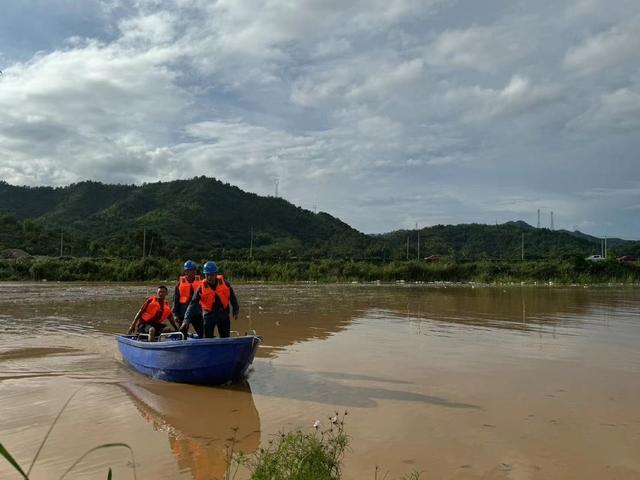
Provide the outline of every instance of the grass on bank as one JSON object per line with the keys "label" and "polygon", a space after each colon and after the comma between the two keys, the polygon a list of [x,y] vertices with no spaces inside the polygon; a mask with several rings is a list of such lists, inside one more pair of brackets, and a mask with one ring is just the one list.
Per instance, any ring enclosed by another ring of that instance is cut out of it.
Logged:
{"label": "grass on bank", "polygon": [[[391,282],[403,280],[409,282],[477,282],[481,283],[506,282],[553,282],[562,284],[629,283],[640,283],[640,265],[623,263],[613,260],[601,262],[590,262],[581,257],[523,261],[491,261],[459,262],[449,260],[433,263],[414,261],[374,262],[342,260],[287,260],[279,261],[241,260],[223,260],[218,263],[223,274],[232,281],[256,281],[279,282],[310,281],[325,282]],[[0,280],[97,281],[145,281],[175,279],[181,274],[181,261],[154,257],[135,260],[118,258],[24,257],[18,259],[0,260]]]}
{"label": "grass on bank", "polygon": [[341,415],[336,412],[335,416],[329,418],[327,428],[322,428],[318,420],[311,432],[306,432],[301,429],[278,433],[268,443],[266,447],[261,447],[255,454],[247,455],[241,453],[236,454],[233,449],[233,440],[227,450],[227,468],[225,480],[234,480],[238,472],[239,467],[243,467],[250,472],[250,480],[338,480],[342,478],[342,462],[350,440],[344,429],[344,422],[347,412]]}

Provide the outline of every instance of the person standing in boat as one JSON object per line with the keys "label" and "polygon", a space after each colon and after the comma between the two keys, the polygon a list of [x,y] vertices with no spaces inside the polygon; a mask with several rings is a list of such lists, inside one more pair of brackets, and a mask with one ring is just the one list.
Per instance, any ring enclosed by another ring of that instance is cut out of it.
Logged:
{"label": "person standing in boat", "polygon": [[188,324],[201,310],[203,321],[204,338],[213,338],[216,325],[220,338],[230,337],[230,317],[237,319],[239,312],[239,305],[233,287],[218,272],[217,265],[212,261],[207,261],[203,267],[205,279],[195,293],[187,309],[184,321]]}
{"label": "person standing in boat", "polygon": [[[183,329],[186,310],[193,296],[199,287],[202,281],[199,275],[197,275],[197,265],[193,260],[188,260],[183,264],[184,275],[180,277],[178,283],[175,288],[173,306],[173,315],[181,326],[181,332],[187,336],[189,324]],[[199,337],[203,337],[203,323],[201,314],[194,314],[191,323]]]}
{"label": "person standing in boat", "polygon": [[137,313],[127,333],[132,334],[137,327],[137,333],[142,333],[149,334],[149,341],[154,341],[156,336],[161,334],[166,327],[164,321],[169,320],[175,331],[178,331],[178,327],[175,322],[170,306],[166,299],[168,294],[168,290],[166,286],[162,285],[157,288],[157,294],[148,298]]}

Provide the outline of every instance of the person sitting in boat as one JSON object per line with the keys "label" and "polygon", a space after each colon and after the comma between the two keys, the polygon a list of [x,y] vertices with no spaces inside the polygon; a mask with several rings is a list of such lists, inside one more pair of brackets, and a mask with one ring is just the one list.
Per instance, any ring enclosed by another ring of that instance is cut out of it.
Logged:
{"label": "person sitting in boat", "polygon": [[[184,324],[185,313],[190,302],[193,296],[200,285],[201,279],[197,272],[197,265],[193,260],[188,260],[183,264],[184,271],[184,275],[180,277],[174,291],[173,310],[172,310],[174,317],[179,324]],[[203,324],[201,315],[194,314],[191,323],[199,337],[203,337]],[[188,324],[186,324],[186,329],[181,331],[185,336],[188,332]]]}
{"label": "person sitting in boat", "polygon": [[137,326],[137,333],[149,334],[149,341],[154,341],[156,336],[161,334],[166,327],[164,322],[168,319],[175,331],[179,331],[169,304],[166,299],[168,294],[168,290],[166,286],[162,285],[157,288],[157,295],[148,298],[137,313],[127,333],[132,334]]}
{"label": "person sitting in boat", "polygon": [[[203,267],[205,279],[197,290],[188,306],[185,316],[187,330],[189,322],[202,311],[204,338],[213,338],[216,325],[220,338],[230,337],[230,313],[236,320],[239,313],[239,305],[234,291],[229,282],[219,275],[217,265],[212,261],[207,261]],[[180,329],[186,328],[184,322]]]}

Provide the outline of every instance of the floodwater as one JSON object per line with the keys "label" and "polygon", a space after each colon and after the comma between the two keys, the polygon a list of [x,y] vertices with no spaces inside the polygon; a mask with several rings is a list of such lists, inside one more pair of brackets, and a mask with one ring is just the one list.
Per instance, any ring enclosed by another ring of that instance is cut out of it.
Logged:
{"label": "floodwater", "polygon": [[[152,285],[40,284],[0,284],[0,441],[26,469],[64,402],[73,396],[52,431],[32,471],[32,479],[58,479],[85,451],[104,443],[125,442],[133,448],[134,458],[122,447],[96,450],[79,463],[66,478],[105,478],[109,466],[117,479],[133,478],[133,463],[139,479],[222,479],[230,447],[249,454],[264,446],[280,429],[310,428],[317,419],[326,427],[331,414],[348,411],[345,426],[352,443],[345,460],[345,479],[374,478],[374,468],[379,465],[378,479],[387,473],[390,480],[417,470],[426,479],[640,479],[640,289],[620,287],[480,287],[441,285],[236,285],[242,311],[235,330],[255,329],[265,340],[246,383],[230,387],[189,386],[152,380],[133,372],[121,362],[113,334],[124,332],[144,298],[155,290]],[[0,462],[0,478],[19,478],[6,462]]]}

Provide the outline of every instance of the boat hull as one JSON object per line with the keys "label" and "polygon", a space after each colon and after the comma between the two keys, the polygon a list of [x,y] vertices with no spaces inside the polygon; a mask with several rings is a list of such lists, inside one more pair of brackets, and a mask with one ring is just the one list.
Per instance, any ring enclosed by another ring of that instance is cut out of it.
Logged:
{"label": "boat hull", "polygon": [[139,372],[157,379],[174,382],[215,385],[237,382],[244,377],[255,356],[258,347],[262,338],[253,335],[237,337],[204,339],[192,338],[185,340],[168,340],[160,342],[139,341],[133,336],[116,336],[120,352],[125,362]]}

